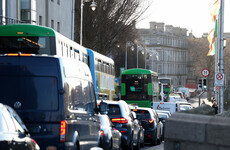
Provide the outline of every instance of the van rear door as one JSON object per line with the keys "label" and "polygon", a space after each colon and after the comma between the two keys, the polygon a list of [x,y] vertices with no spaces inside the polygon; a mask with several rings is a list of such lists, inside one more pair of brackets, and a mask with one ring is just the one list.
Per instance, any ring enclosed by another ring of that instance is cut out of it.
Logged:
{"label": "van rear door", "polygon": [[[28,128],[28,129],[33,137],[43,135],[43,136],[51,134],[56,137],[57,140],[59,140],[59,136],[60,124],[61,119],[59,107],[59,97],[58,90],[59,76],[58,59],[53,57],[25,56],[0,56],[0,84],[1,82],[0,91],[0,102],[8,105],[15,109],[18,113]],[[50,138],[52,136],[45,136]],[[38,143],[39,145],[39,140],[36,140]],[[45,140],[47,139],[41,138]]]}

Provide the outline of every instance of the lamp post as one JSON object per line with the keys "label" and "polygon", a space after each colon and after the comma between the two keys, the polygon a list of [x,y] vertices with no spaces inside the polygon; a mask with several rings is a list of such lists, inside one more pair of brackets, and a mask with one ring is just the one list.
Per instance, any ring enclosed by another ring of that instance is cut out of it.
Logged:
{"label": "lamp post", "polygon": [[[83,12],[84,2],[88,2],[91,0],[81,0],[81,19],[80,24],[81,22],[80,27],[80,45],[82,45],[82,38],[83,24]],[[93,0],[90,6],[93,11],[95,11],[95,10],[97,6],[95,1]]]}
{"label": "lamp post", "polygon": [[133,47],[134,44],[132,42],[128,41],[127,43],[126,41],[126,46],[125,59],[125,70],[127,70],[127,50],[129,46],[131,46],[131,50],[134,51],[134,45]]}
{"label": "lamp post", "polygon": [[[137,45],[137,69],[138,67],[138,62],[139,64],[138,59],[138,52],[141,51],[142,51],[142,54],[144,54],[144,47],[138,44]],[[140,48],[141,48],[141,49],[140,50]]]}

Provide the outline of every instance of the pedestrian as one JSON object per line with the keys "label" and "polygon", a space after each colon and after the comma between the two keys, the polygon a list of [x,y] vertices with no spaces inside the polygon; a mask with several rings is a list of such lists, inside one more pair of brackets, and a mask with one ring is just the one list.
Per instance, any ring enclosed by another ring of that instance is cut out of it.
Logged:
{"label": "pedestrian", "polygon": [[218,106],[215,99],[214,98],[212,106],[215,110],[215,114],[219,113],[218,112]]}

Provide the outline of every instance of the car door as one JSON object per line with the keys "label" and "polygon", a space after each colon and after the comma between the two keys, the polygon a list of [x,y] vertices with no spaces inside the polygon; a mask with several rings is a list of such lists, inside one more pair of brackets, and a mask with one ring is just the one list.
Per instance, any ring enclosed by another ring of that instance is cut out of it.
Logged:
{"label": "car door", "polygon": [[3,119],[7,125],[7,131],[5,132],[6,134],[7,140],[10,148],[13,149],[17,150],[18,149],[28,149],[27,145],[28,145],[25,139],[24,132],[23,128],[19,125],[16,125],[16,119],[14,122],[13,117],[5,108],[2,112],[3,118]]}

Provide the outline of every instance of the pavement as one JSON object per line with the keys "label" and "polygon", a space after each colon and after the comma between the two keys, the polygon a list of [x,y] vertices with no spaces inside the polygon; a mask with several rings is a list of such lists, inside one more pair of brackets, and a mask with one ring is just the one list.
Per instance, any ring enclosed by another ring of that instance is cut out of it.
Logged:
{"label": "pavement", "polygon": [[[202,103],[212,106],[212,102],[210,102],[207,98],[207,92],[205,92],[205,93],[201,95],[200,100],[200,105],[202,105]],[[188,102],[192,104],[193,107],[199,107],[199,95],[197,95],[195,96],[190,98],[190,100]]]}

